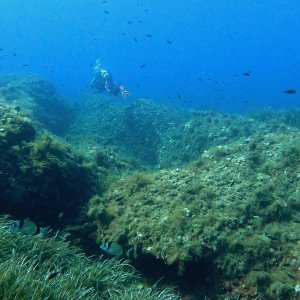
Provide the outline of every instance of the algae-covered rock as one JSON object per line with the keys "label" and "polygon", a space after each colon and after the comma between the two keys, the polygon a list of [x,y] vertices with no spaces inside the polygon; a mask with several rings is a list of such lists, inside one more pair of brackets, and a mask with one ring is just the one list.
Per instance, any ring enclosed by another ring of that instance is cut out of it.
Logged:
{"label": "algae-covered rock", "polygon": [[[160,171],[152,173],[139,173],[122,177],[117,181],[113,182],[104,195],[90,202],[90,216],[94,218],[98,225],[98,241],[109,239],[119,242],[124,246],[131,245],[139,245],[144,251],[171,266],[177,266],[178,273],[184,278],[192,269],[195,278],[206,278],[209,282],[213,282],[218,295],[237,293],[247,295],[270,297],[291,297],[299,275],[299,261],[294,258],[296,253],[300,254],[297,246],[300,229],[299,191],[300,169],[300,152],[294,150],[300,135],[299,131],[287,130],[283,133],[261,134],[224,146],[220,146],[204,152],[198,161],[186,168]],[[282,272],[289,272],[284,281],[277,283],[277,275]],[[293,156],[285,156],[292,151]]]}
{"label": "algae-covered rock", "polygon": [[64,221],[78,214],[78,206],[83,205],[96,190],[96,182],[97,178],[93,168],[85,163],[83,158],[73,153],[70,148],[62,143],[46,134],[37,134],[36,129],[30,119],[25,115],[16,110],[11,106],[3,104],[0,107],[0,169],[1,213],[9,213],[21,218],[28,217],[34,220],[39,220],[46,224],[53,224],[58,222],[59,214],[64,213]]}
{"label": "algae-covered rock", "polygon": [[126,103],[113,102],[111,99],[101,95],[97,95],[90,94],[81,97],[78,101],[78,113],[74,123],[70,128],[67,134],[67,138],[73,143],[82,143],[82,141],[89,143],[95,142],[102,147],[113,146],[117,152],[134,158],[144,165],[153,166],[157,165],[159,158],[159,150],[163,142],[164,134],[169,128],[178,126],[182,119],[181,114],[173,110],[162,105],[155,104],[148,100],[142,99],[130,104]]}
{"label": "algae-covered rock", "polygon": [[73,117],[70,107],[63,98],[59,96],[52,84],[46,80],[34,75],[2,75],[0,78],[0,97],[7,102],[7,104],[13,105],[19,109],[20,109],[28,114],[32,120],[39,122],[43,128],[51,131],[56,134],[63,134],[69,125]]}
{"label": "algae-covered rock", "polygon": [[192,111],[191,118],[179,126],[171,128],[165,132],[163,142],[159,150],[159,163],[161,167],[174,167],[189,163],[196,159],[206,150],[216,146],[229,144],[242,138],[246,138],[254,135],[258,132],[261,134],[266,134],[272,132],[283,132],[287,130],[287,126],[279,120],[275,123],[273,118],[271,122],[269,119],[257,121],[246,116],[241,116],[221,113],[213,111]]}
{"label": "algae-covered rock", "polygon": [[[157,169],[179,167],[195,161],[206,150],[219,145],[226,145],[241,139],[255,136],[258,131],[260,135],[272,132],[282,133],[287,131],[290,124],[295,124],[298,115],[297,111],[285,114],[282,112],[279,118],[277,113],[268,112],[268,117],[261,117],[258,113],[247,116],[224,114],[214,111],[188,111],[168,107],[143,99],[129,103],[118,102],[102,95],[86,94],[78,99],[74,122],[69,128],[65,137],[73,144],[96,144],[102,147],[113,147],[116,153],[136,158],[140,164]],[[259,157],[254,150],[249,159],[255,165]]]}
{"label": "algae-covered rock", "polygon": [[300,128],[300,111],[296,109],[292,109],[284,110],[279,111],[271,109],[265,109],[263,110],[254,111],[250,113],[249,112],[249,116],[256,120],[258,120],[269,124],[273,126],[273,128],[279,127],[278,126],[278,124],[282,123],[292,127],[299,128]]}

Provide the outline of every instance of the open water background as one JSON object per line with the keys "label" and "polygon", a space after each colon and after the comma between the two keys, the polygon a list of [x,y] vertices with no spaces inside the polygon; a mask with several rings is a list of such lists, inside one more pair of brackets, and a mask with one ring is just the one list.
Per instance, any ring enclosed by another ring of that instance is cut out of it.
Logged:
{"label": "open water background", "polygon": [[[124,84],[133,94],[130,101],[142,97],[148,97],[155,101],[167,102],[185,107],[210,108],[228,112],[244,112],[259,108],[300,108],[299,86],[300,70],[300,6],[298,0],[205,0],[174,1],[168,0],[106,0],[0,0],[0,73],[33,73],[41,75],[53,82],[57,89],[67,97],[73,98],[91,89],[89,85],[93,75],[93,64],[96,58],[100,58],[104,66],[112,72],[115,80]],[[281,92],[288,89],[295,89],[298,93],[290,95]],[[251,76],[243,76],[246,71]]]}

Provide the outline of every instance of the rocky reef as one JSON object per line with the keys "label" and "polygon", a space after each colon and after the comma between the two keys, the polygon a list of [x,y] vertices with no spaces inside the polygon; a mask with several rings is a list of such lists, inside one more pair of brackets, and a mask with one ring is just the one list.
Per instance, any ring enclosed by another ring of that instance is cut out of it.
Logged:
{"label": "rocky reef", "polygon": [[95,143],[103,147],[112,147],[117,153],[132,157],[140,164],[150,167],[155,167],[159,162],[159,150],[165,137],[165,133],[168,129],[177,127],[181,123],[184,118],[182,114],[172,109],[162,105],[155,105],[150,101],[145,99],[141,99],[130,104],[112,102],[111,99],[100,95],[91,95],[87,94],[79,99],[77,108],[78,112],[73,123],[66,134],[66,138],[74,144],[81,144],[84,140],[87,145]]}
{"label": "rocky reef", "polygon": [[214,111],[192,111],[190,118],[177,127],[172,128],[165,132],[163,142],[159,149],[159,167],[164,168],[177,167],[194,161],[207,149],[221,145],[226,145],[236,141],[241,138],[246,138],[254,134],[258,131],[262,134],[266,134],[270,132],[280,132],[285,129],[284,123],[279,121],[273,122],[264,120],[260,114],[255,115],[257,119],[246,116],[242,116],[218,113]]}
{"label": "rocky reef", "polygon": [[56,134],[61,135],[66,131],[73,118],[73,114],[71,108],[65,101],[63,97],[59,96],[52,84],[46,80],[34,75],[25,75],[14,74],[10,75],[4,75],[0,76],[0,98],[8,104],[14,105],[17,110],[21,109],[34,121],[39,122],[42,127]]}
{"label": "rocky reef", "polygon": [[47,224],[59,224],[61,220],[58,215],[64,215],[64,221],[65,221],[78,215],[78,206],[85,204],[91,195],[97,191],[97,177],[91,165],[81,156],[72,152],[70,147],[46,133],[42,133],[34,124],[28,116],[22,113],[13,106],[6,104],[2,101],[0,105],[0,150],[1,154],[0,161],[0,178],[1,202],[0,213],[12,214],[16,217],[29,217]]}
{"label": "rocky reef", "polygon": [[299,188],[300,172],[300,132],[286,128],[286,132],[282,133],[257,134],[226,146],[219,146],[206,151],[202,155],[196,162],[185,168],[159,171],[154,173],[141,173],[121,178],[112,184],[102,197],[93,198],[90,203],[89,214],[97,220],[99,230],[98,235],[99,240],[111,238],[125,245],[139,245],[146,254],[154,256],[158,260],[163,260],[167,265],[176,266],[178,274],[184,279],[192,274],[201,281],[194,285],[203,287],[201,298],[209,294],[209,290],[213,290],[212,298],[217,292],[220,297],[239,295],[246,297],[260,296],[267,299],[292,299],[295,295],[295,287],[299,279],[300,253],[299,235],[300,229],[300,192]]}
{"label": "rocky reef", "polygon": [[[6,75],[0,77],[0,214],[9,214],[15,219],[29,218],[41,226],[49,226],[62,231],[62,240],[42,239],[39,235],[30,237],[11,232],[6,218],[0,220],[1,241],[0,250],[0,297],[14,300],[16,291],[27,296],[25,286],[39,287],[40,295],[66,295],[66,299],[90,293],[92,299],[117,299],[121,292],[123,299],[179,299],[167,289],[163,293],[156,288],[148,288],[144,281],[135,282],[131,267],[117,260],[102,261],[89,260],[65,242],[65,232],[72,244],[80,246],[86,253],[101,256],[99,244],[113,240],[123,250],[132,265],[138,268],[149,279],[156,281],[162,277],[166,278],[162,284],[177,285],[183,299],[298,299],[300,290],[300,245],[299,241],[300,223],[300,135],[299,110],[276,112],[269,110],[252,113],[244,117],[211,111],[190,111],[172,108],[143,99],[130,103],[118,102],[102,95],[86,94],[69,102],[58,95],[52,85],[39,77],[30,75]],[[10,289],[9,298],[5,292],[7,277],[13,285],[22,282],[22,289]],[[52,270],[48,262],[54,260],[59,270]],[[90,275],[81,274],[78,266],[88,270]],[[86,278],[81,286],[75,285],[78,279]],[[115,284],[110,286],[105,278],[113,278]],[[68,276],[73,276],[70,285],[66,284]],[[57,253],[67,253],[61,259]]]}

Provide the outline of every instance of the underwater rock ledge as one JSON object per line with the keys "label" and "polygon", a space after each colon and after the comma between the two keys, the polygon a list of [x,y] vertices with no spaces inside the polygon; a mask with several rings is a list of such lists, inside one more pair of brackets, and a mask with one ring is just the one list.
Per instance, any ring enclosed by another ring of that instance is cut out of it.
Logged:
{"label": "underwater rock ledge", "polygon": [[[18,218],[29,217],[41,226],[54,225],[71,233],[71,241],[94,254],[100,255],[99,243],[114,241],[125,249],[138,248],[141,253],[136,253],[131,262],[146,274],[150,272],[156,280],[162,276],[180,287],[183,294],[190,299],[212,298],[217,299],[232,298],[293,299],[299,295],[300,276],[299,271],[300,193],[299,189],[300,161],[299,111],[281,112],[263,111],[244,116],[229,115],[211,111],[179,111],[143,99],[129,104],[113,102],[108,98],[93,94],[82,95],[71,109],[47,81],[31,75],[15,75],[0,77],[0,167],[1,213],[9,213]],[[43,129],[60,135],[81,150],[81,154],[72,150],[69,146]],[[7,261],[3,268],[18,265],[22,260]],[[90,199],[88,213],[90,220],[86,215],[86,205]]]}
{"label": "underwater rock ledge", "polygon": [[[83,157],[73,153],[69,147],[50,135],[45,133],[38,132],[33,122],[29,119],[27,115],[15,109],[15,106],[11,106],[1,102],[0,105],[0,149],[1,153],[0,162],[0,179],[1,201],[0,213],[5,214],[10,214],[20,218],[30,217],[34,220],[42,222],[42,225],[60,225],[62,221],[65,222],[70,218],[74,219],[78,214],[78,207],[86,203],[91,196],[97,191],[97,182],[98,178],[92,166],[87,163]],[[65,215],[63,219],[59,217],[61,214]]]}
{"label": "underwater rock ledge", "polygon": [[[129,245],[139,245],[144,251],[171,266],[177,266],[178,273],[183,279],[190,276],[192,269],[195,287],[204,289],[207,296],[212,290],[221,297],[236,294],[255,297],[259,295],[267,299],[292,299],[295,295],[295,286],[299,284],[300,250],[299,236],[300,228],[300,133],[295,130],[279,134],[263,134],[224,146],[219,146],[204,152],[198,161],[187,167],[181,169],[165,170],[150,173],[140,172],[134,175],[124,176],[112,183],[102,197],[94,197],[90,202],[89,214],[98,224],[98,241],[109,238],[118,242],[125,247]],[[205,290],[205,283],[210,282],[210,289]],[[202,269],[195,266],[207,266]],[[196,280],[201,277],[202,283]]]}
{"label": "underwater rock ledge", "polygon": [[0,75],[0,99],[8,104],[13,105],[27,114],[32,120],[37,122],[44,128],[55,134],[61,135],[65,132],[72,121],[73,117],[72,111],[70,105],[67,104],[66,100],[57,93],[53,85],[48,81],[36,75],[22,74],[9,74],[7,75]]}

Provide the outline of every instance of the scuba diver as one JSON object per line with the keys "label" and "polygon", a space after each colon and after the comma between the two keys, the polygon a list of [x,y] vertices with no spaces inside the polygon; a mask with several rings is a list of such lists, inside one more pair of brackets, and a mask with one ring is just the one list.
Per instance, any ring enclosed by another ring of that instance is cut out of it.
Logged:
{"label": "scuba diver", "polygon": [[123,85],[118,84],[114,81],[110,72],[102,67],[99,59],[97,59],[96,62],[94,70],[95,70],[95,75],[91,83],[92,88],[96,90],[96,91],[100,93],[105,90],[112,95],[117,96],[121,91],[121,94],[124,100],[127,100],[127,96],[128,96],[132,95],[127,91]]}

